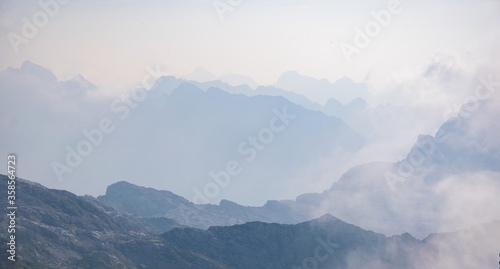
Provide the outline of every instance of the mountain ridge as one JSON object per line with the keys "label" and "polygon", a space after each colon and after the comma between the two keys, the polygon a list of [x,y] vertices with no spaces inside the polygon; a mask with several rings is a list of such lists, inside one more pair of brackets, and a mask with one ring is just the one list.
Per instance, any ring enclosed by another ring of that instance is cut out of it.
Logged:
{"label": "mountain ridge", "polygon": [[[423,240],[416,239],[407,233],[389,237],[357,227],[331,215],[325,215],[314,220],[292,225],[258,222],[253,222],[226,227],[216,226],[204,230],[181,227],[162,233],[150,229],[131,215],[121,215],[90,198],[75,195],[66,191],[50,189],[24,179],[18,179],[16,185],[19,210],[19,220],[16,235],[19,244],[17,268],[166,268],[250,268],[282,269],[287,268],[307,268],[313,265],[318,268],[395,268],[466,268],[477,267],[484,268],[497,263],[495,249],[499,248],[500,221],[489,222],[460,231],[444,234],[434,234]],[[0,175],[0,186],[6,187],[8,179],[6,175]],[[0,264],[0,268],[7,268],[4,258]],[[1,239],[5,238],[6,230],[0,230]],[[0,224],[5,225],[6,221],[3,217]],[[467,248],[456,248],[457,244]]]}

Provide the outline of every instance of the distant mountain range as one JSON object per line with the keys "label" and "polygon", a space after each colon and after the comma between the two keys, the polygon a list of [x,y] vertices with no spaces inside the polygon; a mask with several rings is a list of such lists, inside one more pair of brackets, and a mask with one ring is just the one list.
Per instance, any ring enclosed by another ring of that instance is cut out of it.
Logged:
{"label": "distant mountain range", "polygon": [[[152,225],[154,218],[147,220],[126,214],[121,214],[90,197],[77,196],[67,191],[53,190],[23,179],[18,179],[16,185],[19,213],[17,221],[17,268],[231,268],[428,268],[486,268],[496,266],[500,232],[500,221],[491,222],[458,232],[432,235],[423,240],[418,240],[407,234],[389,237],[362,229],[329,215],[325,215],[315,220],[294,225],[274,224],[255,222],[225,227],[212,227],[207,230],[171,227],[168,232],[161,233]],[[6,188],[8,177],[0,175],[0,187]],[[0,268],[7,268],[7,259],[3,250]],[[0,235],[5,246],[6,230],[1,229]],[[142,204],[135,196],[129,199],[131,203]],[[0,224],[5,228],[8,220],[2,217]],[[138,211],[148,210],[137,206]],[[6,200],[2,200],[1,205],[6,206]],[[183,201],[171,201],[177,204]]]}
{"label": "distant mountain range", "polygon": [[[231,225],[254,221],[294,224],[330,214],[363,228],[390,235],[408,232],[421,239],[433,232],[452,231],[500,218],[498,205],[500,149],[498,125],[493,124],[500,114],[498,92],[491,98],[472,106],[466,104],[459,116],[444,123],[435,136],[421,135],[404,159],[399,162],[375,162],[354,166],[344,174],[338,163],[355,154],[364,154],[366,139],[356,133],[338,118],[304,108],[281,96],[232,94],[220,89],[245,92],[245,86],[232,87],[220,82],[191,83],[171,77],[162,77],[150,91],[147,98],[125,112],[124,107],[109,107],[114,100],[91,99],[88,94],[96,87],[80,76],[62,83],[46,68],[27,62],[19,70],[10,69],[0,74],[1,93],[5,98],[0,98],[0,127],[2,131],[1,149],[4,154],[15,152],[20,156],[23,174],[51,186],[88,193],[98,193],[118,179],[130,182],[111,185],[99,201],[119,211],[145,218],[167,218],[173,221],[169,226],[160,223],[159,229],[184,226],[203,228],[216,225]],[[103,118],[111,119],[116,127],[93,152],[59,182],[52,168],[53,161],[65,163],[69,148],[74,150],[80,141],[86,138],[82,131],[96,129]],[[360,117],[370,109],[362,99],[357,99],[344,106],[331,100],[325,107],[336,113]],[[280,120],[283,131],[271,132],[271,121],[277,122],[285,114],[293,117]],[[121,191],[146,202],[141,206],[130,203]],[[252,145],[251,137],[257,138],[260,134],[269,144]],[[324,180],[326,165],[331,187],[318,188]],[[135,185],[167,189],[173,193],[142,188]],[[228,200],[246,204],[266,204],[261,207],[241,206]],[[316,192],[307,191],[313,188],[320,189]]]}
{"label": "distant mountain range", "polygon": [[[95,190],[103,190],[118,179],[141,185],[170,190],[191,200],[213,182],[209,174],[223,171],[229,161],[236,160],[244,170],[233,179],[239,182],[219,189],[212,198],[206,196],[211,203],[218,203],[222,198],[250,205],[261,205],[271,199],[291,199],[304,192],[321,192],[353,165],[379,160],[390,161],[405,153],[421,130],[433,125],[429,111],[394,105],[372,106],[359,97],[344,105],[332,98],[324,107],[299,94],[272,86],[263,86],[253,89],[245,85],[233,86],[219,81],[197,82],[162,76],[149,92],[146,100],[129,104],[131,96],[112,99],[94,98],[97,87],[81,76],[65,81],[58,81],[50,70],[26,61],[19,70],[11,68],[0,73],[0,129],[4,138],[0,143],[0,152],[6,154],[16,151],[23,159],[25,176],[42,182],[49,187],[62,187],[77,193],[99,195]],[[82,132],[95,130],[103,119],[110,119],[113,127],[112,133],[104,137],[101,145],[92,148],[93,153],[83,158],[76,167],[68,166],[66,159],[78,145],[88,139]],[[281,111],[285,109],[297,117],[285,132],[276,134],[265,150],[249,145],[248,139],[259,134],[275,116],[274,109]],[[321,81],[323,91],[348,91],[367,87],[346,78],[336,83]],[[286,72],[280,81],[291,81],[295,76],[313,85],[318,82],[292,72]],[[148,177],[143,178],[143,170],[139,166],[148,168]],[[56,173],[58,169],[61,176],[49,182]],[[88,180],[93,182],[94,188],[89,188]],[[360,93],[365,90],[353,90]]]}
{"label": "distant mountain range", "polygon": [[[419,238],[423,238],[434,232],[443,232],[456,230],[480,223],[500,219],[500,200],[497,194],[500,190],[500,141],[496,134],[500,133],[497,125],[491,124],[500,114],[499,99],[494,98],[478,104],[478,108],[471,113],[465,115],[465,108],[461,115],[444,123],[435,136],[420,136],[406,158],[397,163],[381,162],[369,163],[353,167],[327,190],[321,193],[300,194],[295,200],[269,201],[264,207],[246,207],[227,201],[222,201],[219,206],[211,205],[196,205],[171,193],[142,188],[123,182],[109,186],[106,195],[99,197],[100,201],[113,207],[119,211],[142,216],[160,216],[174,219],[178,222],[192,227],[203,228],[216,225],[231,225],[254,221],[274,222],[291,224],[316,218],[324,214],[332,214],[363,228],[390,235],[408,232]],[[143,201],[142,205],[131,206],[128,197]],[[137,206],[149,209],[140,211]],[[128,195],[115,195],[125,193]]]}
{"label": "distant mountain range", "polygon": [[[49,186],[60,187],[77,192],[99,195],[96,190],[103,190],[116,179],[173,191],[193,200],[200,191],[208,202],[217,203],[222,199],[236,200],[246,204],[261,204],[270,199],[285,199],[300,194],[299,190],[320,191],[325,179],[324,167],[319,167],[328,160],[328,170],[340,175],[346,162],[364,146],[364,138],[338,118],[304,108],[280,96],[232,94],[214,87],[204,90],[193,84],[170,78],[163,82],[173,86],[167,91],[164,86],[154,87],[144,100],[133,95],[123,99],[96,99],[91,96],[96,87],[81,77],[61,83],[49,70],[26,61],[20,69],[9,69],[0,73],[0,126],[3,136],[0,146],[2,153],[16,152],[23,160],[25,176],[36,179]],[[238,176],[232,176],[231,184],[219,184],[218,190],[205,190],[214,183],[214,177],[227,169],[227,163],[238,163]],[[91,154],[84,151],[92,141],[91,134],[97,137],[96,130],[103,120],[112,127],[90,150]],[[84,153],[73,157],[80,146]],[[58,180],[44,182],[47,178]],[[304,181],[306,175],[310,180]]]}
{"label": "distant mountain range", "polygon": [[[382,147],[388,148],[395,143],[404,147],[410,147],[413,143],[415,138],[424,131],[429,132],[440,125],[443,121],[442,114],[437,111],[426,106],[385,104],[375,105],[365,101],[372,99],[368,94],[368,85],[361,83],[357,83],[348,78],[343,78],[334,83],[324,80],[318,80],[306,77],[290,70],[284,73],[274,86],[260,86],[250,87],[244,84],[237,85],[226,83],[213,77],[212,80],[200,80],[204,82],[180,79],[173,77],[160,77],[153,86],[150,95],[159,96],[173,92],[178,86],[184,83],[190,83],[207,92],[210,88],[217,88],[233,94],[240,94],[251,97],[260,95],[269,96],[281,96],[291,102],[309,110],[322,112],[327,115],[342,119],[347,125],[367,139],[366,147],[375,147],[363,155],[372,154]],[[323,105],[310,99],[301,93],[309,93],[311,92],[323,96],[323,100],[329,100]],[[407,153],[392,149],[383,155],[379,153],[379,157],[386,159],[396,156],[394,150],[399,154]],[[336,99],[336,95],[350,96],[345,99]],[[371,157],[371,161],[377,160]]]}
{"label": "distant mountain range", "polygon": [[308,77],[300,74],[295,71],[288,71],[283,73],[276,83],[275,86],[282,89],[298,93],[307,96],[314,101],[320,103],[324,100],[334,99],[337,100],[343,104],[346,104],[357,98],[361,98],[367,100],[371,98],[368,85],[364,83],[357,83],[346,77],[342,78],[336,82],[332,83],[325,79],[320,80]]}

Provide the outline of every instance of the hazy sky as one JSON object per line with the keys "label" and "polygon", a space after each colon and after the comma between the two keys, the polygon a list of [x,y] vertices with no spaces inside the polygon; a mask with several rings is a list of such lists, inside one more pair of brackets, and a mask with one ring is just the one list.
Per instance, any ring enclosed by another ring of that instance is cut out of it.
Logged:
{"label": "hazy sky", "polygon": [[[366,81],[380,89],[385,87],[387,81],[427,65],[439,50],[452,51],[464,63],[472,66],[488,60],[490,52],[500,40],[500,1],[483,0],[457,1],[401,1],[398,14],[392,14],[388,26],[381,26],[381,31],[370,38],[371,43],[358,54],[353,54],[349,64],[340,48],[342,43],[353,45],[356,27],[364,30],[367,23],[374,20],[372,13],[388,8],[389,1],[367,0],[350,1],[302,0],[243,0],[239,1],[187,0],[178,1],[132,0],[75,0],[59,5],[59,10],[44,23],[43,9],[38,1],[1,0],[0,5],[0,47],[1,54],[0,69],[19,67],[23,61],[29,60],[53,70],[60,79],[68,79],[79,73],[94,83],[107,86],[108,90],[140,81],[144,77],[146,65],[164,64],[172,75],[184,76],[200,66],[218,76],[231,73],[249,76],[261,84],[272,84],[286,70],[295,70],[302,74],[317,78],[325,78],[334,81],[346,75],[357,81]],[[9,32],[23,38],[24,17],[32,22],[34,15],[41,26],[35,36],[22,40],[16,54],[9,38]],[[219,4],[220,8],[229,7],[229,2],[235,5],[224,12],[221,20],[214,4]],[[41,0],[48,3],[53,0]]]}
{"label": "hazy sky", "polygon": [[[500,59],[500,1],[485,0],[433,1],[358,0],[354,1],[300,0],[182,0],[176,1],[142,0],[72,0],[62,5],[63,0],[20,1],[0,0],[0,71],[12,67],[19,68],[26,59],[53,71],[59,80],[67,80],[79,74],[99,86],[99,90],[109,95],[131,91],[132,85],[143,80],[147,73],[146,68],[161,64],[173,75],[185,77],[198,68],[203,68],[219,77],[230,73],[248,76],[261,84],[274,84],[281,74],[289,70],[318,79],[325,78],[333,82],[345,76],[368,85],[370,105],[380,105],[374,123],[389,122],[377,127],[386,137],[370,144],[346,162],[345,169],[367,161],[400,160],[410,149],[419,134],[433,134],[446,119],[457,114],[461,104],[473,94],[479,78],[498,74]],[[305,191],[319,191],[328,188],[344,168],[331,172],[330,159],[326,158],[304,170],[305,178],[310,170],[321,174],[321,183],[308,190],[298,188],[287,199]],[[49,147],[56,159],[65,156],[64,146]],[[2,116],[9,125],[17,115],[7,113]],[[194,185],[182,185],[187,191],[179,194],[190,196]],[[82,136],[78,133],[69,143],[74,146]],[[310,90],[305,87],[299,92],[311,98]],[[344,47],[356,52],[347,57]],[[326,103],[326,98],[319,96],[315,101]],[[10,94],[9,89],[0,88],[0,92]],[[481,68],[496,65],[495,69]],[[62,101],[56,107],[67,105]],[[63,145],[68,142],[54,141]],[[167,185],[166,189],[176,190]]]}

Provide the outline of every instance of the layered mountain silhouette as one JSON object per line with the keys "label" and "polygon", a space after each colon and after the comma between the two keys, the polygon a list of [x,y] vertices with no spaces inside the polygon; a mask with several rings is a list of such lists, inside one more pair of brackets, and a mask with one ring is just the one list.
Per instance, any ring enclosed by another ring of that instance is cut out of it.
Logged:
{"label": "layered mountain silhouette", "polygon": [[[171,79],[172,90],[158,93],[154,87],[145,99],[138,93],[121,98],[107,99],[93,97],[94,86],[80,76],[68,81],[60,82],[49,70],[26,61],[20,69],[8,69],[0,74],[1,100],[0,128],[4,137],[1,142],[2,153],[16,152],[23,157],[25,177],[35,178],[49,186],[62,186],[71,191],[99,195],[93,190],[102,189],[119,179],[160,189],[167,189],[193,200],[198,191],[203,193],[210,203],[217,203],[222,199],[236,200],[242,203],[256,205],[264,204],[268,199],[286,199],[300,194],[299,190],[319,191],[323,173],[318,165],[328,160],[332,162],[328,169],[341,174],[345,160],[356,154],[364,145],[364,139],[341,120],[323,113],[306,109],[280,96],[251,95],[232,94],[214,87],[204,90],[194,84]],[[220,186],[215,195],[207,194],[204,188],[215,181],[211,175],[226,170],[228,162],[237,162],[241,171],[227,186]],[[110,131],[101,138],[95,133],[104,119]],[[79,144],[84,153],[75,157]],[[311,176],[308,182],[302,180],[304,175]],[[89,151],[89,142],[94,144]],[[48,178],[57,180],[44,182]],[[88,137],[94,134],[94,140]]]}
{"label": "layered mountain silhouette", "polygon": [[[499,133],[498,126],[490,123],[500,115],[498,99],[494,98],[477,103],[477,109],[469,112],[465,106],[460,115],[447,121],[434,136],[420,135],[405,159],[395,163],[383,162],[369,163],[353,167],[328,189],[321,193],[300,194],[295,200],[269,201],[264,207],[246,207],[223,200],[219,206],[211,205],[195,205],[185,200],[181,203],[164,203],[160,201],[176,196],[171,193],[164,193],[123,183],[111,185],[106,195],[98,199],[120,211],[143,216],[149,216],[141,211],[128,206],[127,196],[113,195],[119,193],[127,193],[145,202],[143,206],[148,208],[151,215],[171,218],[188,226],[202,228],[217,225],[230,225],[253,221],[288,223],[292,224],[316,218],[324,214],[332,214],[358,226],[388,235],[393,235],[408,232],[419,238],[424,238],[430,234],[439,231],[443,232],[456,230],[500,218],[498,207],[499,202],[497,194],[500,190],[499,155],[500,145],[497,135]],[[160,199],[152,198],[158,196],[164,197]]]}
{"label": "layered mountain silhouette", "polygon": [[[430,130],[442,123],[441,113],[436,117],[437,112],[426,107],[388,104],[372,105],[365,100],[373,99],[368,94],[366,84],[355,82],[347,78],[343,78],[334,83],[324,80],[312,79],[293,71],[288,71],[283,74],[275,85],[250,87],[244,84],[237,85],[226,83],[220,80],[214,80],[201,82],[176,78],[171,76],[159,77],[150,92],[150,96],[158,96],[171,93],[180,85],[184,83],[190,83],[207,92],[210,88],[217,88],[233,94],[240,94],[251,97],[260,95],[271,96],[280,96],[295,104],[312,111],[319,111],[329,116],[333,116],[342,119],[347,125],[367,139],[366,146],[373,146],[377,148],[370,151],[377,152],[378,148],[387,147],[394,143],[408,147],[412,146],[414,137],[421,133],[417,130]],[[317,93],[329,99],[323,106],[303,95],[310,92]],[[335,94],[350,96],[342,102],[335,98]],[[395,153],[380,156],[385,159],[389,156],[393,157]],[[397,152],[403,155],[407,152]],[[374,154],[369,152],[362,155]],[[377,159],[372,157],[372,161]]]}
{"label": "layered mountain silhouette", "polygon": [[[96,86],[79,76],[67,81],[58,81],[50,70],[26,61],[19,70],[11,68],[0,73],[0,96],[0,129],[5,138],[0,143],[3,154],[15,151],[24,156],[25,176],[42,182],[48,186],[64,188],[81,194],[88,193],[98,196],[94,189],[104,190],[106,186],[120,180],[161,189],[168,189],[193,201],[198,191],[205,193],[206,184],[214,183],[210,173],[216,174],[224,170],[229,162],[235,160],[241,165],[242,172],[230,180],[239,184],[230,184],[214,192],[213,198],[207,197],[210,203],[217,204],[222,198],[250,205],[261,205],[271,199],[291,199],[304,192],[319,192],[326,188],[354,164],[379,160],[392,160],[394,155],[407,152],[406,147],[389,147],[393,143],[410,146],[416,135],[413,126],[422,123],[411,122],[419,117],[425,119],[423,112],[414,113],[412,108],[389,105],[373,107],[360,98],[344,105],[332,99],[324,106],[312,102],[305,96],[273,86],[261,86],[253,89],[245,85],[233,86],[219,81],[197,82],[168,77],[159,78],[144,100],[138,101],[131,95],[114,98],[96,98]],[[282,133],[263,134],[274,135],[267,146],[252,146],[247,142],[268,127],[275,114],[275,110],[296,116]],[[110,119],[112,131],[73,167],[68,162],[80,143],[90,142],[87,134],[99,128],[101,121]],[[364,87],[344,78],[349,87]],[[336,91],[332,83],[326,81],[328,91]],[[143,170],[148,169],[148,176],[143,179]],[[96,188],[89,189],[89,179]],[[44,182],[55,177],[56,181]]]}
{"label": "layered mountain silhouette", "polygon": [[[26,61],[20,69],[10,69],[0,74],[2,92],[0,124],[4,138],[1,142],[4,154],[15,152],[22,157],[23,174],[54,186],[89,193],[89,185],[97,194],[118,179],[137,185],[168,189],[171,193],[142,188],[122,182],[108,187],[108,193],[98,199],[120,212],[129,213],[141,218],[155,218],[156,229],[163,231],[175,226],[188,226],[205,229],[210,226],[240,224],[251,221],[275,222],[293,224],[330,214],[363,228],[388,235],[409,232],[417,238],[423,238],[433,232],[451,231],[498,219],[499,159],[498,125],[494,124],[499,115],[498,92],[489,99],[475,104],[466,104],[458,116],[444,123],[434,136],[419,136],[413,148],[404,149],[409,155],[399,162],[377,162],[355,166],[346,172],[335,168],[338,161],[361,150],[366,141],[338,118],[304,108],[281,96],[232,94],[211,85],[220,82],[190,83],[171,77],[162,77],[150,91],[150,97],[129,108],[126,116],[121,102],[117,113],[109,104],[116,100],[93,99],[87,94],[96,88],[81,76],[61,83],[49,70]],[[85,137],[81,131],[96,129],[103,118],[110,118],[116,127],[112,133],[103,137],[103,142],[70,173],[65,174],[62,181],[57,180],[51,164],[56,161],[64,164],[68,147],[74,149]],[[238,146],[250,150],[249,136],[255,137],[277,117],[276,113],[293,115],[283,132],[274,132],[270,143],[241,155]],[[329,182],[340,179],[325,191],[300,195],[290,190],[305,192],[317,183],[323,171],[317,165],[322,160],[328,160],[334,171]],[[344,105],[331,101],[327,106],[335,113],[358,117],[369,109],[361,98]],[[235,160],[242,172],[228,180],[222,173]],[[145,201],[146,206],[129,203],[120,191],[133,193]],[[229,201],[253,201],[263,207],[245,207]],[[216,195],[207,191],[214,183],[219,185]],[[167,225],[156,218],[168,218],[174,221]],[[266,202],[268,196],[279,200]],[[282,199],[298,196],[294,201]],[[231,88],[245,89],[245,85]]]}

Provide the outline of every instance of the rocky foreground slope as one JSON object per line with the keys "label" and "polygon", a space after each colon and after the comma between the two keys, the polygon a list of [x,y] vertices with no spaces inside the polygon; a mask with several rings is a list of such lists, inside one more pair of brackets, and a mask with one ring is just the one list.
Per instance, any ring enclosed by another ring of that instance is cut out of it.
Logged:
{"label": "rocky foreground slope", "polygon": [[[164,221],[166,225],[181,226],[168,219],[157,219],[154,225],[151,220],[120,213],[90,197],[80,197],[66,191],[48,189],[38,184],[19,179],[16,184],[18,208],[17,229],[17,268],[274,268],[493,268],[497,265],[500,248],[500,222],[492,222],[455,233],[432,235],[423,240],[417,240],[409,234],[389,237],[351,225],[329,215],[311,221],[293,225],[257,222],[225,227],[211,227],[207,230],[188,228],[175,228],[160,235],[157,226]],[[0,268],[9,268],[4,248],[1,258]],[[6,246],[7,228],[0,230],[1,245]],[[0,188],[6,189],[7,177],[0,174]],[[7,218],[1,218],[0,227],[7,227]],[[7,207],[4,200],[0,206]]]}

